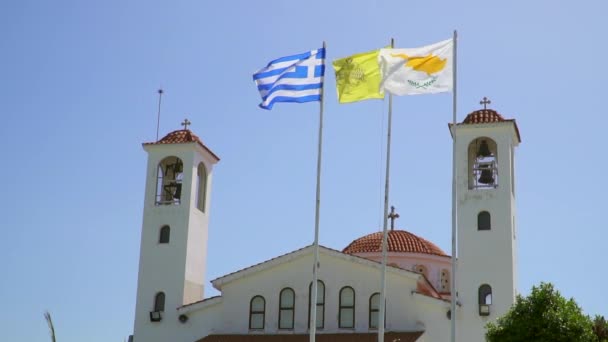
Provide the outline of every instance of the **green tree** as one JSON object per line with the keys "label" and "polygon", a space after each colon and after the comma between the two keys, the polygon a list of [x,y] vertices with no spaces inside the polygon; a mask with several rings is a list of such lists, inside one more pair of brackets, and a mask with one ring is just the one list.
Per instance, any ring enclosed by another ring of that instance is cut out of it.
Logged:
{"label": "green tree", "polygon": [[593,326],[593,331],[594,333],[597,337],[599,342],[608,342],[608,323],[603,316],[596,315],[594,319]]}
{"label": "green tree", "polygon": [[593,331],[593,322],[589,317],[583,314],[580,308],[573,299],[567,300],[549,283],[541,283],[539,287],[533,286],[531,294],[527,297],[518,296],[515,304],[506,314],[495,321],[487,324],[486,341],[491,342],[594,342],[598,341]]}

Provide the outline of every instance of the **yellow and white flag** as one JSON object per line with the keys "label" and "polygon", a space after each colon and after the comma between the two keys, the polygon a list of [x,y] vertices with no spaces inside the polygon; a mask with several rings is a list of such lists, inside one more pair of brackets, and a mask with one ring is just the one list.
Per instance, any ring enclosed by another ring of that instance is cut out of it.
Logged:
{"label": "yellow and white flag", "polygon": [[391,48],[381,49],[378,58],[382,76],[380,87],[381,93],[385,90],[394,95],[410,95],[449,92],[453,87],[453,40],[449,39],[434,44],[416,48],[409,48],[397,49]]}

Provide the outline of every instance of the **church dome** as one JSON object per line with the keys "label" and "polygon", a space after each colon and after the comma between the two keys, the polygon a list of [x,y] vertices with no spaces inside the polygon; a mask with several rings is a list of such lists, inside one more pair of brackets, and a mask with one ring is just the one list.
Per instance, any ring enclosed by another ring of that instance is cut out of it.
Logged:
{"label": "church dome", "polygon": [[488,123],[501,122],[506,121],[499,113],[494,110],[488,109],[481,109],[468,114],[463,121],[463,124],[479,124]]}
{"label": "church dome", "polygon": [[155,144],[172,144],[185,143],[196,142],[202,144],[202,141],[193,133],[187,129],[183,129],[181,130],[177,130],[172,132],[168,134],[157,142]]}
{"label": "church dome", "polygon": [[[437,246],[431,242],[404,230],[388,230],[388,239],[387,252],[415,253],[430,254],[433,255],[446,256],[448,255]],[[383,232],[376,232],[357,239],[351,242],[343,251],[343,253],[349,254],[382,252],[382,244]]]}
{"label": "church dome", "polygon": [[142,145],[158,145],[175,144],[196,143],[202,147],[206,150],[215,158],[219,161],[220,159],[216,154],[211,151],[208,147],[204,145],[199,137],[187,129],[182,129],[171,132],[159,140],[155,142],[147,142]]}

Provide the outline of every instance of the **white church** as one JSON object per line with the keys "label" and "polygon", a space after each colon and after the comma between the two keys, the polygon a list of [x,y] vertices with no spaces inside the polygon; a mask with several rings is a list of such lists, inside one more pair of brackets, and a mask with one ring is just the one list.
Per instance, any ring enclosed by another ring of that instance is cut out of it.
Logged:
{"label": "white church", "polygon": [[[308,341],[313,253],[313,246],[307,246],[211,280],[212,286],[220,292],[219,296],[205,298],[204,293],[213,167],[220,159],[188,128],[172,132],[156,142],[142,144],[148,157],[133,342],[275,342]],[[456,136],[457,204],[457,294],[450,294],[452,258],[433,243],[406,231],[390,228],[388,238],[387,295],[385,314],[385,340],[405,342],[450,342],[451,319],[456,319],[458,342],[484,342],[485,324],[504,314],[515,301],[517,276],[516,250],[514,152],[521,140],[515,120],[505,118],[491,108],[471,112],[461,123],[450,125],[450,133]],[[381,270],[382,232],[374,232],[350,242],[347,246],[320,247],[318,294],[312,307],[316,312],[317,341],[377,341]],[[451,300],[456,300],[456,314],[451,313]],[[390,216],[394,224],[394,211]]]}

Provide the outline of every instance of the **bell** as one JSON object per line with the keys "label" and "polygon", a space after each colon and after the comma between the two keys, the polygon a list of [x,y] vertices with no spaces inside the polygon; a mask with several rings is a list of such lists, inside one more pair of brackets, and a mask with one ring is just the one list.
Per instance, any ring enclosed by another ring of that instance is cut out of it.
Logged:
{"label": "bell", "polygon": [[[182,185],[181,183],[178,183],[174,185],[176,186],[175,193],[173,194],[173,198],[177,200],[181,199]],[[482,174],[483,176],[483,173]]]}
{"label": "bell", "polygon": [[492,155],[492,154],[486,141],[484,140],[482,140],[477,153],[477,157],[488,157]]}
{"label": "bell", "polygon": [[491,169],[483,169],[479,178],[479,183],[491,185],[494,184],[495,179],[494,181],[493,173]]}

